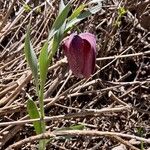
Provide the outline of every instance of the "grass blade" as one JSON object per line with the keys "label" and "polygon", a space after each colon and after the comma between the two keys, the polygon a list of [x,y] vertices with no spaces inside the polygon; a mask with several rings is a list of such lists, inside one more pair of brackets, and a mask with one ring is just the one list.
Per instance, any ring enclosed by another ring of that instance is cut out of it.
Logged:
{"label": "grass blade", "polygon": [[[43,101],[44,95],[44,86],[46,81],[48,69],[48,42],[47,40],[41,50],[39,58],[39,62],[40,78],[40,84],[39,99],[40,108],[41,120],[42,118],[43,119],[45,115],[44,112],[44,99]],[[45,126],[46,126],[44,121],[42,120],[41,122],[42,128],[42,132],[45,132]]]}
{"label": "grass blade", "polygon": [[35,80],[36,87],[36,91],[38,95],[39,88],[38,90],[38,61],[35,53],[32,46],[30,39],[30,31],[29,27],[28,27],[25,39],[24,51],[27,62],[29,66],[30,67]]}
{"label": "grass blade", "polygon": [[76,8],[68,19],[70,21],[77,17],[78,17],[78,16],[81,12],[81,10],[82,12],[85,7],[85,4],[81,4],[77,9]]}
{"label": "grass blade", "polygon": [[62,0],[60,1],[59,10],[59,14],[62,12],[65,7],[64,1]]}
{"label": "grass blade", "polygon": [[95,14],[102,9],[102,1],[104,0],[93,0],[91,1],[87,4],[91,4],[96,3],[98,4],[94,6],[90,8],[89,7],[89,11],[93,14]]}
{"label": "grass blade", "polygon": [[[56,32],[53,37],[52,43],[52,47],[49,55],[49,63],[51,63],[52,58],[55,54],[58,48],[60,43],[63,38],[66,26],[66,19],[64,19],[63,23],[59,28],[57,31],[54,32]],[[65,6],[63,0],[61,0],[60,7],[59,8],[59,12],[60,14],[65,10],[67,6]],[[69,7],[67,14],[68,14],[68,13],[70,9]],[[70,3],[69,4],[70,6]]]}
{"label": "grass blade", "polygon": [[88,8],[84,10],[84,9],[86,5],[83,4],[78,7],[69,18],[69,21],[67,23],[65,32],[68,32],[73,26],[81,21],[86,18],[93,14],[94,14],[101,10],[102,6],[101,1],[99,2],[96,1],[98,0],[94,1],[93,1],[88,4],[91,4],[97,2],[97,5],[95,6],[90,7],[92,8]]}
{"label": "grass blade", "polygon": [[44,85],[46,81],[47,74],[48,70],[48,42],[47,40],[41,50],[39,58],[39,64],[40,78],[40,89],[44,89]]}
{"label": "grass blade", "polygon": [[[48,37],[48,40],[52,40],[51,39],[57,32],[64,23],[67,17],[71,7],[71,0],[64,8],[63,1],[60,2],[63,4],[59,4],[63,6],[60,6],[60,9],[59,14],[55,20],[54,22],[51,30]],[[63,11],[62,9],[63,7]]]}
{"label": "grass blade", "polygon": [[70,30],[70,28],[74,27],[72,26],[78,23],[84,19],[90,16],[91,15],[92,15],[90,11],[88,10],[87,10],[78,15],[78,17],[77,17],[72,20],[71,20],[67,23],[65,32],[68,32],[66,31]]}
{"label": "grass blade", "polygon": [[67,17],[70,10],[71,4],[71,2],[69,2],[61,12],[58,16],[53,24],[52,29],[57,30],[62,26]]}

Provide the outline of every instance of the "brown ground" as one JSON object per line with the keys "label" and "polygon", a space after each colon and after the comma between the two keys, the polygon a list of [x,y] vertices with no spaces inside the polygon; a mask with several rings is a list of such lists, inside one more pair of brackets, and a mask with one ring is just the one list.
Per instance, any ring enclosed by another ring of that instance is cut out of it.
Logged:
{"label": "brown ground", "polygon": [[[97,37],[97,66],[95,74],[88,80],[77,79],[74,75],[69,76],[69,72],[63,62],[58,63],[64,56],[61,50],[57,54],[53,60],[52,68],[49,69],[48,77],[45,89],[45,114],[52,117],[47,123],[47,131],[53,131],[59,128],[69,127],[72,125],[84,125],[84,130],[79,131],[75,130],[66,131],[68,135],[72,134],[72,136],[58,136],[48,143],[47,149],[67,149],[80,150],[84,149],[93,150],[110,150],[114,148],[118,150],[132,149],[139,150],[150,150],[150,71],[150,0],[122,0],[120,3],[119,0],[106,0],[103,4],[102,10],[96,14],[81,22],[78,26],[81,31],[86,31],[94,33]],[[29,13],[33,14],[31,27],[32,35],[32,42],[37,55],[47,36],[53,22],[57,15],[58,5],[57,1],[50,2],[53,6],[47,5],[41,1],[36,4],[34,1],[29,3],[32,8],[41,4],[41,12],[38,13],[32,10],[27,13],[23,7],[23,1],[15,0],[14,5],[9,0],[1,0],[0,3],[0,143],[1,149],[5,149],[18,141],[21,141],[21,149],[36,149],[37,145],[37,141],[28,142],[23,144],[22,140],[35,135],[32,123],[24,123],[20,125],[20,120],[24,119],[27,114],[26,105],[27,97],[26,93],[29,93],[36,102],[35,87],[31,78],[29,69],[26,63],[23,52],[24,40],[26,31],[26,27],[30,19]],[[126,7],[127,13],[121,18],[119,27],[115,26],[115,21],[118,16],[118,7]],[[56,104],[48,105],[54,97],[57,99]],[[18,121],[13,127],[12,121]],[[62,131],[55,134],[63,135]],[[119,57],[109,57],[117,55]],[[106,134],[108,130],[111,134]],[[140,139],[134,139],[134,136]],[[79,0],[76,5],[80,4]],[[6,122],[5,126],[1,125]],[[58,93],[62,86],[62,90]],[[12,5],[12,11],[10,8]]]}

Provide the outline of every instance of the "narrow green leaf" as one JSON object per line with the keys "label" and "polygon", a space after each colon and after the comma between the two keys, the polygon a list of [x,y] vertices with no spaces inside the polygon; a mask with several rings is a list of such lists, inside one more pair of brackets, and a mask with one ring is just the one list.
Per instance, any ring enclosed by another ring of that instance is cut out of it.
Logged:
{"label": "narrow green leaf", "polygon": [[65,20],[62,26],[61,26],[57,32],[54,37],[52,50],[53,54],[54,55],[57,50],[62,39],[63,39],[64,33],[66,26],[66,22]]}
{"label": "narrow green leaf", "polygon": [[62,12],[65,7],[65,5],[63,0],[61,0],[59,6],[59,14]]}
{"label": "narrow green leaf", "polygon": [[78,17],[75,18],[67,23],[65,31],[66,33],[69,29],[70,30],[71,27],[72,29],[72,26],[78,23],[84,19],[90,16],[91,15],[92,15],[90,11],[89,10],[85,10],[85,11],[79,14]]}
{"label": "narrow green leaf", "polygon": [[72,20],[78,16],[81,12],[81,10],[82,12],[85,7],[85,4],[81,4],[77,9],[76,8],[68,19],[69,20],[71,21]]}
{"label": "narrow green leaf", "polygon": [[71,4],[71,2],[69,2],[61,12],[58,16],[53,24],[52,29],[54,29],[54,31],[59,29],[63,24],[67,17],[70,10]]}
{"label": "narrow green leaf", "polygon": [[93,0],[88,3],[89,4],[97,3],[97,5],[93,6],[90,8],[89,7],[89,11],[93,14],[95,14],[102,9],[102,1],[104,0]]}
{"label": "narrow green leaf", "polygon": [[62,38],[62,35],[60,30],[58,30],[56,34],[54,36],[52,42],[52,46],[49,56],[49,63],[51,63],[52,59],[56,52],[59,46],[59,44]]}
{"label": "narrow green leaf", "polygon": [[102,1],[98,2],[97,1],[99,0],[94,0],[96,1],[93,1],[87,4],[91,4],[96,2],[98,3],[96,4],[98,5],[93,6],[89,8],[84,9],[85,7],[85,5],[84,5],[80,8],[78,7],[77,9],[79,10],[75,10],[78,12],[75,12],[74,16],[73,14],[69,17],[69,21],[68,21],[66,26],[65,33],[69,31],[73,26],[81,21],[86,18],[93,14],[94,14],[101,10],[102,6],[101,2]]}
{"label": "narrow green leaf", "polygon": [[92,14],[96,14],[97,12],[101,10],[102,6],[99,4],[95,6],[90,8],[89,10]]}
{"label": "narrow green leaf", "polygon": [[25,39],[24,51],[27,62],[30,67],[35,80],[36,87],[37,89],[36,88],[37,92],[36,90],[37,94],[38,94],[38,61],[35,53],[32,46],[30,39],[30,31],[29,27],[28,27]]}
{"label": "narrow green leaf", "polygon": [[39,58],[39,64],[40,78],[40,89],[44,89],[44,85],[46,81],[47,74],[48,70],[48,42],[47,40],[41,50]]}
{"label": "narrow green leaf", "polygon": [[55,20],[52,26],[52,28],[49,34],[48,39],[48,40],[52,40],[51,39],[57,32],[64,23],[67,17],[70,10],[71,4],[71,0],[64,8],[63,4],[64,6],[63,2],[62,0],[60,5],[62,5],[60,9],[59,14]]}
{"label": "narrow green leaf", "polygon": [[[40,110],[41,118],[44,118],[45,114],[44,113],[44,104],[43,100],[44,96],[44,86],[46,81],[48,70],[48,61],[49,63],[48,58],[48,42],[47,40],[41,50],[39,58],[39,62],[40,78],[40,85],[39,98]],[[42,132],[45,132],[45,128],[46,126],[44,121],[41,121]]]}
{"label": "narrow green leaf", "polygon": [[[34,102],[33,100],[29,99],[27,102],[27,110],[29,115],[31,119],[35,119],[40,118],[40,116],[37,106]],[[42,127],[40,121],[34,121],[33,123],[36,133],[37,134],[43,133],[42,132]]]}
{"label": "narrow green leaf", "polygon": [[52,59],[52,58],[55,54],[58,49],[60,43],[63,38],[66,26],[66,20],[65,20],[61,27],[60,27],[54,35],[53,38],[52,42],[52,46],[49,56],[49,63],[51,63]]}
{"label": "narrow green leaf", "polygon": [[[66,24],[66,20],[64,17],[64,20],[62,24],[57,31],[53,38],[51,51],[49,59],[50,59],[50,62],[53,56],[54,56],[56,52],[63,37],[63,36],[65,29]],[[61,16],[61,13],[65,10],[67,6],[66,7],[63,0],[61,0],[59,8],[59,13]],[[69,7],[68,10],[64,13],[66,13],[66,18],[70,9]],[[69,3],[68,5],[70,5]]]}

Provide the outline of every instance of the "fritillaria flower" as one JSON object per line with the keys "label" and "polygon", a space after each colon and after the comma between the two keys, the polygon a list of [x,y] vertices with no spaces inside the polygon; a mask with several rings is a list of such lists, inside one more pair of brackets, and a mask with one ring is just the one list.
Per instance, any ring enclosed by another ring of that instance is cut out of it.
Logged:
{"label": "fritillaria flower", "polygon": [[86,32],[87,33],[81,33],[78,35],[75,33],[72,34],[68,37],[63,40],[63,42],[62,46],[64,50],[64,54],[66,55],[69,65],[70,68],[75,76],[80,78],[84,77],[87,78],[91,77],[89,76],[94,73],[96,60],[96,39],[94,35],[90,33]]}

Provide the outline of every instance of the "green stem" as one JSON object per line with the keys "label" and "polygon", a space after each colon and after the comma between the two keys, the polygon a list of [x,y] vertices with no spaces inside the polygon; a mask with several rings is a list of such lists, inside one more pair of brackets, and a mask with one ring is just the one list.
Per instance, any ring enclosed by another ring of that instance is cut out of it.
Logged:
{"label": "green stem", "polygon": [[[42,133],[45,133],[46,129],[46,125],[44,119],[45,115],[44,108],[44,88],[45,87],[41,86],[39,94],[39,98],[40,112],[40,117],[41,123]],[[44,139],[42,140],[40,140],[39,145],[39,150],[45,150],[46,148],[46,140]]]}
{"label": "green stem", "polygon": [[42,130],[43,134],[45,131],[45,123],[44,119],[45,115],[44,110],[44,89],[45,88],[41,87],[39,95],[39,101],[40,109],[40,113],[41,117],[40,115],[41,122]]}

